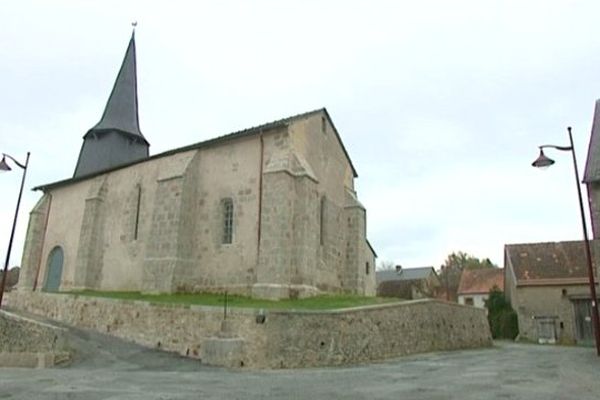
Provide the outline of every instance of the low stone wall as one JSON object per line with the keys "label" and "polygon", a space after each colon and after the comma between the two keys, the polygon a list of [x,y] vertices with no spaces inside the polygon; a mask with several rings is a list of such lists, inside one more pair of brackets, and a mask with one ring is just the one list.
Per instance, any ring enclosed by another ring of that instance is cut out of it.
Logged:
{"label": "low stone wall", "polygon": [[[18,291],[9,293],[6,303],[9,307],[63,322],[78,327],[91,329],[125,339],[146,346],[179,353],[193,357],[199,357],[202,342],[219,332],[223,313],[222,309],[214,307],[155,304],[144,301],[136,301],[118,300],[85,296]],[[245,311],[230,313],[227,318],[235,320],[237,327],[246,320],[252,320],[252,312],[245,316]]]}
{"label": "low stone wall", "polygon": [[348,310],[324,312],[271,313],[267,316],[266,360],[271,368],[292,368],[307,365],[337,365],[361,363],[423,352],[491,346],[492,342],[485,310],[432,300],[416,300],[404,303],[364,307]]}
{"label": "low stone wall", "polygon": [[56,327],[6,312],[0,310],[0,367],[44,367],[51,366],[59,362],[68,360],[70,355],[65,330]]}
{"label": "low stone wall", "polygon": [[222,334],[223,309],[218,307],[153,304],[141,301],[129,301],[35,292],[11,292],[6,303],[13,308],[45,316],[80,327],[93,329],[133,341],[146,346],[175,352],[199,359],[203,353],[203,346],[210,344],[210,350],[204,354],[213,354],[225,344],[233,342],[237,353],[228,352],[224,365],[257,368],[290,368],[353,364],[381,360],[419,352],[490,346],[492,342],[485,310],[432,300],[422,300],[333,311],[262,311],[247,309],[230,309],[227,318],[227,335]]}

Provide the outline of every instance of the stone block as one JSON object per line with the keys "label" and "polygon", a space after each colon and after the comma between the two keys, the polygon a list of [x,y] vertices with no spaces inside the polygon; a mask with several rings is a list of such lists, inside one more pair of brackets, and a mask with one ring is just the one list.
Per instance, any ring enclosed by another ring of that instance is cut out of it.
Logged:
{"label": "stone block", "polygon": [[244,366],[244,348],[245,340],[240,338],[230,338],[215,337],[205,340],[201,349],[201,358],[202,362],[208,365],[225,367],[230,368],[239,368]]}

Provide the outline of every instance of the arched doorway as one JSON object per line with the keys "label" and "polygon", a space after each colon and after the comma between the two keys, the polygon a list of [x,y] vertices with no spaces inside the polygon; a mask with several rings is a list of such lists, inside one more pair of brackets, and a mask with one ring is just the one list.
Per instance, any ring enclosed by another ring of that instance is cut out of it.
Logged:
{"label": "arched doorway", "polygon": [[61,247],[57,245],[50,253],[48,259],[48,265],[46,279],[44,287],[44,291],[53,292],[57,292],[59,289],[61,281],[63,264],[63,251]]}

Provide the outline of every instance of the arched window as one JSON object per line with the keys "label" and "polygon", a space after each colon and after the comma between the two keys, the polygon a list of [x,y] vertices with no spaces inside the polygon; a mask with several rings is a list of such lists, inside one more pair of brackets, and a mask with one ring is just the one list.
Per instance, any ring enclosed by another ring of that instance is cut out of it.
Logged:
{"label": "arched window", "polygon": [[227,198],[222,200],[222,209],[223,227],[222,244],[231,244],[233,237],[233,223],[234,207],[233,202],[231,198]]}
{"label": "arched window", "polygon": [[64,256],[62,248],[59,245],[53,248],[48,257],[47,271],[45,284],[43,288],[44,291],[52,292],[56,292],[59,290],[61,282]]}

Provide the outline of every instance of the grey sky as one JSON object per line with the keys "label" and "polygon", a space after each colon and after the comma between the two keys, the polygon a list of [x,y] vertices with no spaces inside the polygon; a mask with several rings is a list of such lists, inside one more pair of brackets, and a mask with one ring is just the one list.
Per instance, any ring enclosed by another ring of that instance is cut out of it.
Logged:
{"label": "grey sky", "polygon": [[[595,99],[600,97],[600,38],[598,21],[600,3],[591,1],[404,1],[305,1],[133,2],[97,1],[8,1],[0,3],[0,150],[24,161],[26,150],[33,153],[10,265],[19,265],[29,212],[40,196],[29,188],[72,176],[84,134],[99,120],[128,43],[133,19],[139,22],[136,34],[141,129],[153,154],[323,106],[328,108],[358,172],[357,191],[368,212],[368,235],[381,260],[390,260],[408,267],[441,264],[448,253],[459,249],[501,264],[504,243],[580,239],[581,233],[571,160],[568,153],[547,152],[558,163],[543,173],[530,167],[540,143],[567,144],[566,126],[572,125],[582,174],[584,167]],[[16,167],[15,172],[0,175],[0,256],[4,259],[20,178]]]}

